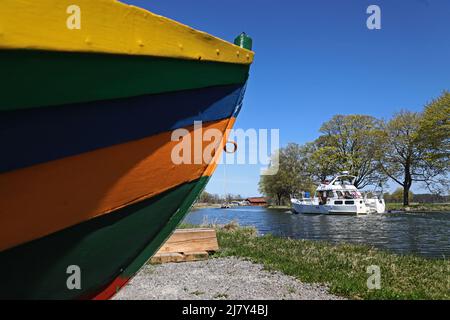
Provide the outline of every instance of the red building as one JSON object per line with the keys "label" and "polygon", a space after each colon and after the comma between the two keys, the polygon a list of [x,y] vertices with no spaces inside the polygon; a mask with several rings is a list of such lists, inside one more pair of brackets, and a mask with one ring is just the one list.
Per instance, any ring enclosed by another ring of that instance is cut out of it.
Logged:
{"label": "red building", "polygon": [[266,206],[267,204],[267,199],[264,197],[250,197],[252,198],[247,198],[246,201],[252,206]]}

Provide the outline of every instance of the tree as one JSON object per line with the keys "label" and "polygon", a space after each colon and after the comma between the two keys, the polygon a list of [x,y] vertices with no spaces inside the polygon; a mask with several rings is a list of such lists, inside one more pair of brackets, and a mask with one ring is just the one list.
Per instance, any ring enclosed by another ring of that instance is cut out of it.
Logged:
{"label": "tree", "polygon": [[259,191],[271,200],[275,200],[276,205],[281,205],[284,197],[288,194],[288,191],[279,175],[279,170],[276,175],[262,175],[259,182]]}
{"label": "tree", "polygon": [[421,119],[419,132],[427,158],[431,161],[436,161],[448,169],[449,165],[450,151],[450,92],[444,91],[442,95],[427,105],[424,110],[422,119]]}
{"label": "tree", "polygon": [[313,142],[308,143],[304,146],[305,156],[305,169],[309,174],[312,180],[316,182],[316,183],[320,183],[335,175],[335,174],[339,172],[338,166],[336,164],[339,160],[335,151],[335,148],[327,145],[326,138],[320,137]]}
{"label": "tree", "polygon": [[207,203],[211,204],[214,203],[218,203],[219,196],[215,194],[208,193],[207,191],[203,191],[199,197],[197,201],[197,202],[202,203]]}
{"label": "tree", "polygon": [[311,188],[312,181],[306,170],[306,162],[305,157],[307,153],[304,147],[294,143],[290,143],[286,147],[279,150],[278,155],[273,155],[272,157],[278,156],[278,170],[276,174],[272,175],[262,175],[259,184],[259,191],[270,199],[275,199],[277,205],[281,205],[284,200],[288,200],[296,195],[303,190],[310,190]]}
{"label": "tree", "polygon": [[197,201],[200,203],[211,203],[212,197],[213,196],[209,193],[205,191],[203,191],[200,195]]}
{"label": "tree", "polygon": [[317,165],[319,170],[315,173],[323,178],[327,175],[333,176],[343,171],[349,171],[350,174],[356,176],[355,186],[359,188],[363,188],[369,185],[378,185],[386,181],[386,177],[379,169],[379,165],[376,155],[379,151],[380,141],[382,135],[381,126],[382,122],[374,117],[365,115],[335,115],[332,119],[322,125],[320,130],[322,134],[315,142],[316,150],[311,156],[309,160]]}
{"label": "tree", "polygon": [[397,183],[403,187],[403,205],[409,205],[409,192],[411,187],[414,182],[420,182],[424,184],[431,190],[439,185],[445,185],[447,173],[444,165],[434,157],[430,157],[430,148],[428,148],[425,136],[421,134],[423,122],[423,117],[421,113],[406,111],[402,111],[394,115],[391,120],[384,125],[384,138],[383,151],[380,155],[380,166],[385,174]]}

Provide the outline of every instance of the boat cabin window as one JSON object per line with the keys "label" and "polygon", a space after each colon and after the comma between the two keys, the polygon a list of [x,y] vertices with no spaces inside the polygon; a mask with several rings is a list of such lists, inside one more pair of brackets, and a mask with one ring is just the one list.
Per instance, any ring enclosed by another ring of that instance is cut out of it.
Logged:
{"label": "boat cabin window", "polygon": [[334,194],[332,190],[328,190],[330,191],[327,191],[326,196],[329,198],[333,198],[334,196]]}
{"label": "boat cabin window", "polygon": [[357,199],[362,198],[362,196],[360,192],[352,190],[345,190],[343,191],[338,191],[336,192],[339,199]]}
{"label": "boat cabin window", "polygon": [[344,198],[347,199],[352,199],[352,196],[350,192],[348,191],[344,191]]}
{"label": "boat cabin window", "polygon": [[360,198],[361,196],[360,192],[354,191],[350,192],[352,193],[354,199]]}

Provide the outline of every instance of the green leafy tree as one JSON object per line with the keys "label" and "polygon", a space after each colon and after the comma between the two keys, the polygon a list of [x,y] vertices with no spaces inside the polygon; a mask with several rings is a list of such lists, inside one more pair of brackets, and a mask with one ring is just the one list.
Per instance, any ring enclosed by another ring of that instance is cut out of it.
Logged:
{"label": "green leafy tree", "polygon": [[363,115],[335,115],[332,119],[322,125],[320,130],[322,134],[315,142],[315,150],[309,158],[310,164],[309,169],[312,174],[323,179],[327,176],[332,176],[344,171],[349,171],[349,173],[357,177],[355,181],[355,186],[359,188],[363,188],[370,185],[378,185],[386,181],[387,177],[379,169],[379,163],[376,156],[380,150],[380,139],[382,138],[381,121],[371,116]]}
{"label": "green leafy tree", "polygon": [[444,169],[448,169],[449,165],[450,151],[450,92],[444,91],[442,95],[427,105],[423,113],[420,124],[419,133],[421,137],[421,142],[425,150],[426,156],[430,161],[434,161],[436,165],[441,165]]}
{"label": "green leafy tree", "polygon": [[[430,156],[431,149],[428,145],[426,136],[422,134],[423,118],[423,114],[416,112],[402,111],[394,115],[391,120],[384,125],[383,151],[380,155],[380,166],[385,174],[387,175],[394,181],[403,187],[403,205],[409,205],[409,191],[414,182],[420,182],[435,192],[441,188],[446,188],[448,174],[446,166],[434,156]],[[438,143],[435,147],[442,144]]]}
{"label": "green leafy tree", "polygon": [[277,205],[280,205],[285,202],[289,201],[290,198],[295,196],[302,191],[311,189],[312,181],[306,170],[306,164],[307,162],[305,158],[307,154],[305,147],[299,145],[294,143],[290,143],[284,148],[280,149],[276,156],[278,161],[272,161],[272,163],[278,162],[278,169],[275,174],[269,175],[262,175],[259,184],[259,191],[270,199],[274,199]]}
{"label": "green leafy tree", "polygon": [[312,180],[319,183],[335,175],[340,170],[336,164],[339,160],[336,152],[334,147],[328,146],[325,140],[328,139],[320,137],[313,142],[308,143],[304,146],[305,156],[305,169],[309,174]]}
{"label": "green leafy tree", "polygon": [[275,175],[262,175],[259,182],[259,191],[267,197],[272,202],[274,201],[276,205],[282,205],[284,198],[288,196],[289,191],[283,183],[279,172]]}

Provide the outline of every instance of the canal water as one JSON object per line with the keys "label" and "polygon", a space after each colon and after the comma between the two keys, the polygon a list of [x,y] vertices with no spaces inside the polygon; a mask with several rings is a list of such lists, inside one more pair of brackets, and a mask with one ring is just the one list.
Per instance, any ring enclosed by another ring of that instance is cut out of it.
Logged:
{"label": "canal water", "polygon": [[272,234],[278,236],[312,240],[323,240],[335,243],[345,242],[371,245],[400,254],[410,253],[432,258],[450,258],[450,213],[391,213],[363,216],[300,215],[293,214],[289,211],[254,207],[237,207],[228,209],[203,209],[193,210],[186,218],[184,222],[197,225],[204,224],[225,224],[232,221],[236,221],[242,226],[255,226],[260,234]]}

